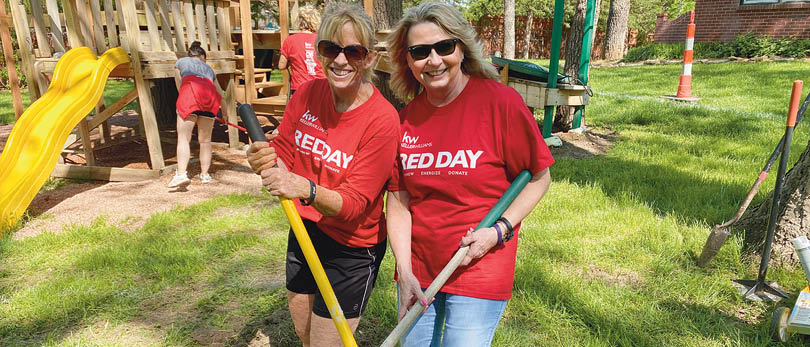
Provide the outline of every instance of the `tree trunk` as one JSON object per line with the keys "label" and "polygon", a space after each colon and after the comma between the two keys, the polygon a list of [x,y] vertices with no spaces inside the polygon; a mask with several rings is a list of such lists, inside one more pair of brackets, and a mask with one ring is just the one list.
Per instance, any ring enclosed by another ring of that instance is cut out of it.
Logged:
{"label": "tree trunk", "polygon": [[[577,4],[573,20],[570,27],[568,39],[566,40],[565,53],[565,63],[563,71],[565,75],[576,77],[578,76],[580,59],[582,48],[582,44],[587,6],[587,0],[577,0]],[[552,127],[552,131],[567,131],[571,129],[575,108],[564,106],[559,106],[555,116],[554,123]],[[601,0],[595,0],[595,10],[593,22],[594,30],[597,26],[601,4]],[[597,36],[593,35],[591,40]]]}
{"label": "tree trunk", "polygon": [[504,48],[503,57],[509,59],[515,59],[515,0],[504,0],[504,41],[503,46]]}
{"label": "tree trunk", "polygon": [[622,58],[625,52],[628,30],[628,23],[630,8],[630,0],[611,0],[609,14],[607,20],[604,49],[604,59],[609,60],[618,60]]}
{"label": "tree trunk", "polygon": [[403,11],[402,6],[402,0],[373,0],[374,10],[374,16],[373,18],[374,24],[377,30],[385,30],[389,29],[395,25],[399,19],[401,19]]}
{"label": "tree trunk", "polygon": [[[402,4],[402,0],[374,0],[374,22],[377,30],[387,30],[394,26],[401,18],[403,13]],[[376,71],[377,77],[375,84],[378,89],[381,93],[397,110],[401,110],[405,104],[395,96],[389,85],[390,74],[380,71]],[[387,59],[386,55],[379,55],[377,59]]]}
{"label": "tree trunk", "polygon": [[525,48],[523,56],[523,59],[530,59],[531,39],[531,31],[533,24],[533,16],[530,12],[527,16],[526,27],[524,31],[524,36]]}
{"label": "tree trunk", "polygon": [[[777,217],[770,264],[779,265],[794,265],[799,261],[794,255],[794,250],[791,242],[793,238],[802,235],[807,235],[810,230],[810,142],[792,169],[786,173],[780,198],[780,206]],[[744,245],[748,253],[757,254],[761,252],[767,234],[767,230],[773,198],[773,190],[767,198],[758,205],[749,209],[735,226],[745,231]]]}

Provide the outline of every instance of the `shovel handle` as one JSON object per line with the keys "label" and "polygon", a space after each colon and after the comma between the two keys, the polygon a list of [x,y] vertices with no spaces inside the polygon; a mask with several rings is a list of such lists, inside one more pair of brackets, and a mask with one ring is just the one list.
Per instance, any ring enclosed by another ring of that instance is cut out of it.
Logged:
{"label": "shovel handle", "polygon": [[[288,199],[279,197],[282,207],[289,221],[294,234],[301,248],[307,262],[312,272],[318,288],[323,297],[344,346],[356,347],[357,345],[333,290],[329,282],[321,263],[294,203]],[[267,142],[266,137],[259,123],[251,106],[247,104],[241,104],[236,110],[245,125],[252,142]]]}

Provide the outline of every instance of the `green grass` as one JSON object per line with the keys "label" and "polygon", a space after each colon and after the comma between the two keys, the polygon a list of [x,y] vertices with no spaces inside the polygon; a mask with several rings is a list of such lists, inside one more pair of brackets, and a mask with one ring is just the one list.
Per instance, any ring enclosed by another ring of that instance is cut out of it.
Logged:
{"label": "green grass", "polygon": [[[697,268],[695,262],[711,226],[731,217],[783,132],[790,81],[806,77],[802,63],[695,64],[693,94],[704,98],[696,107],[663,101],[658,96],[674,92],[680,70],[676,65],[592,69],[591,81],[595,94],[585,116],[588,125],[617,132],[617,141],[606,155],[583,159],[558,158],[551,170],[553,183],[546,197],[524,223],[520,238],[514,293],[495,336],[494,346],[774,346],[767,328],[775,305],[741,300],[729,280],[756,277],[757,265],[742,254],[742,236],[734,233],[708,269]],[[155,215],[139,231],[123,231],[101,218],[92,225],[68,227],[63,233],[46,233],[22,240],[0,239],[0,345],[197,345],[213,334],[226,344],[247,343],[260,329],[277,346],[296,345],[282,286],[287,227],[280,209],[264,195],[233,195]],[[360,345],[378,345],[395,326],[395,286],[393,280],[393,260],[389,251],[356,338]],[[807,284],[801,269],[772,267],[767,276],[794,293]],[[798,126],[790,162],[796,161],[810,139],[804,125]],[[761,201],[773,187],[774,178],[767,179],[755,201]],[[787,346],[802,346],[801,338],[794,338]],[[796,294],[781,305],[792,306]]]}
{"label": "green grass", "polygon": [[[106,105],[110,105],[132,89],[134,85],[131,80],[108,80],[103,93],[104,100]],[[0,125],[15,123],[15,116],[13,106],[13,100],[10,90],[4,90],[0,92]],[[22,100],[24,109],[30,105],[30,98],[27,89],[22,89]],[[136,100],[125,107],[123,110],[138,110]]]}
{"label": "green grass", "polygon": [[[15,115],[13,105],[13,99],[12,94],[9,90],[5,90],[0,93],[0,125],[11,124],[15,122]],[[23,109],[27,108],[30,104],[30,98],[26,88],[25,90],[21,90],[21,100],[23,105]]]}

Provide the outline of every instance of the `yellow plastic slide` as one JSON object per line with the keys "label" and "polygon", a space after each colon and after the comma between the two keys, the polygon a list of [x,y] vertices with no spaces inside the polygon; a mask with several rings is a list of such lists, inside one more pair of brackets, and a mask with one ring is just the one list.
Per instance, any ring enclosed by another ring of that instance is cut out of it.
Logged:
{"label": "yellow plastic slide", "polygon": [[121,48],[110,49],[99,58],[87,47],[78,47],[70,50],[58,60],[49,89],[44,95],[29,106],[15,124],[0,156],[0,230],[16,224],[54,168],[63,147],[70,133],[76,126],[93,108],[101,97],[109,74],[117,66],[131,61],[126,52]]}

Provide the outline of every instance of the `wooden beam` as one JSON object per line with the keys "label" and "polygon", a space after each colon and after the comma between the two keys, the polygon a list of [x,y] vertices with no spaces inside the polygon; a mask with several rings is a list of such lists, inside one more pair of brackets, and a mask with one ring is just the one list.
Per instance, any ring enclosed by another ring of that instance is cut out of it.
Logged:
{"label": "wooden beam", "polygon": [[[142,76],[146,79],[169,78],[174,76],[174,62],[168,62],[166,63],[154,63],[144,64],[142,71]],[[228,74],[236,72],[235,61],[231,60],[207,60],[206,63],[213,69],[216,74]]]}
{"label": "wooden beam", "polygon": [[33,14],[33,22],[39,50],[41,55],[45,57],[49,57],[53,55],[52,54],[49,42],[47,38],[47,33],[43,13],[42,5],[38,0],[30,1],[32,16]]}
{"label": "wooden beam", "polygon": [[41,96],[39,92],[34,71],[34,54],[29,30],[28,29],[27,16],[24,8],[19,0],[11,0],[10,7],[13,19],[14,26],[18,44],[20,49],[19,53],[23,63],[23,71],[28,82],[29,95],[32,103]]}
{"label": "wooden beam", "polygon": [[[95,44],[95,40],[91,39],[91,28],[90,21],[92,20],[91,15],[88,11],[86,0],[69,0],[67,1],[75,4],[74,19],[78,22],[79,28],[79,33],[83,39],[84,44],[81,46],[88,46],[95,54],[99,55],[101,54]],[[78,47],[77,45],[73,45],[73,47]]]}
{"label": "wooden beam", "polygon": [[216,10],[215,4],[214,0],[205,0],[205,15],[207,23],[209,43],[208,51],[221,50],[219,43],[219,39],[217,31]]}
{"label": "wooden beam", "polygon": [[89,1],[92,20],[91,24],[94,41],[95,45],[99,51],[96,53],[100,55],[108,49],[108,46],[105,37],[103,23],[104,18],[101,13],[100,4],[98,0]]}
{"label": "wooden beam", "polygon": [[165,0],[158,0],[158,7],[159,17],[161,21],[160,26],[160,30],[163,36],[163,40],[165,44],[169,51],[174,51],[183,50],[176,47],[174,40],[174,33],[172,27],[169,10],[169,6]]}
{"label": "wooden beam", "polygon": [[111,181],[134,182],[160,178],[161,170],[149,169],[118,168],[108,167],[57,164],[51,174],[52,177],[99,180],[106,181]]}
{"label": "wooden beam", "polygon": [[59,45],[59,50],[63,52],[65,51],[65,44],[62,31],[61,24],[62,22],[60,16],[57,0],[46,0],[46,9],[48,14],[49,20],[47,24],[50,28],[52,37],[54,41],[54,45]]}
{"label": "wooden beam", "polygon": [[[279,0],[279,24],[281,28],[281,35],[280,39],[282,43],[285,41],[289,34],[289,5],[288,0]],[[290,82],[289,69],[284,69],[282,72],[282,81],[284,85],[282,94],[289,95],[289,84]],[[250,74],[246,76],[253,76]]]}
{"label": "wooden beam", "polygon": [[86,36],[83,36],[78,25],[77,13],[77,9],[73,0],[63,0],[63,6],[65,18],[65,22],[68,38],[68,46],[75,47],[85,46],[83,39]]}
{"label": "wooden beam", "polygon": [[86,163],[91,166],[95,164],[95,158],[94,156],[92,142],[90,138],[88,123],[87,119],[82,119],[79,124],[79,127],[82,145],[84,149]]}
{"label": "wooden beam", "polygon": [[373,0],[363,0],[363,3],[366,14],[370,17],[373,23],[374,17]]}
{"label": "wooden beam", "polygon": [[[242,43],[244,58],[244,64],[245,74],[248,76],[254,76],[254,57],[252,37],[252,27],[250,15],[250,0],[240,0],[240,23],[242,34]],[[246,89],[245,98],[245,102],[251,105],[254,98],[255,100],[255,81],[251,78],[247,78],[245,87]],[[284,16],[284,11],[281,11],[280,17]],[[282,0],[281,3],[285,3],[287,2]]]}
{"label": "wooden beam", "polygon": [[89,122],[89,128],[92,129],[96,127],[104,121],[105,121],[125,107],[133,101],[138,97],[138,93],[137,88],[134,88],[118,100],[105,109],[100,113],[93,117]]}
{"label": "wooden beam", "polygon": [[[229,75],[228,84],[226,88],[222,107],[223,113],[223,117],[229,122],[233,124],[238,124],[238,118],[236,113],[235,88],[235,75]],[[229,144],[230,148],[239,148],[239,130],[229,126],[228,130]]]}
{"label": "wooden beam", "polygon": [[160,140],[159,130],[157,125],[155,112],[150,93],[151,86],[144,77],[141,65],[139,36],[140,34],[139,26],[135,9],[135,0],[122,0],[123,14],[127,31],[127,40],[129,44],[132,61],[131,64],[134,74],[136,87],[138,91],[139,103],[149,150],[152,169],[159,170],[165,166]]}
{"label": "wooden beam", "polygon": [[177,46],[177,51],[186,51],[190,45],[190,41],[187,45],[182,17],[181,5],[180,1],[171,1],[171,5],[172,18],[174,22],[175,36],[177,40],[176,44]]}
{"label": "wooden beam", "polygon": [[15,114],[15,119],[19,119],[23,112],[19,82],[16,70],[16,64],[13,55],[12,41],[10,35],[8,23],[8,17],[5,8],[5,0],[0,0],[0,22],[0,39],[2,39],[2,46],[6,65],[9,76],[13,98],[13,106]]}

